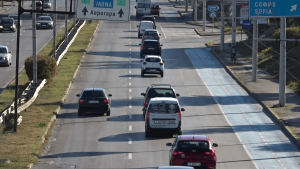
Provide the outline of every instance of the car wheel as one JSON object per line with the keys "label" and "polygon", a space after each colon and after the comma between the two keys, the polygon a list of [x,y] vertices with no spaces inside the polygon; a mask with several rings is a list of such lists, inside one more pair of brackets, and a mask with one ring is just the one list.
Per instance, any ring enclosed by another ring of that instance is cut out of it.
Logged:
{"label": "car wheel", "polygon": [[145,112],[143,110],[143,118],[145,118]]}
{"label": "car wheel", "polygon": [[112,110],[109,110],[106,114],[106,116],[110,116],[110,111]]}
{"label": "car wheel", "polygon": [[141,76],[144,77],[144,73],[145,72],[141,71]]}
{"label": "car wheel", "polygon": [[164,75],[164,73],[162,72],[160,74],[162,78]]}
{"label": "car wheel", "polygon": [[146,137],[150,137],[151,135],[151,133],[146,131],[145,132]]}
{"label": "car wheel", "polygon": [[178,135],[182,135],[182,130],[178,132]]}
{"label": "car wheel", "polygon": [[50,28],[53,29],[53,27]]}
{"label": "car wheel", "polygon": [[140,53],[140,57],[143,57],[142,53]]}

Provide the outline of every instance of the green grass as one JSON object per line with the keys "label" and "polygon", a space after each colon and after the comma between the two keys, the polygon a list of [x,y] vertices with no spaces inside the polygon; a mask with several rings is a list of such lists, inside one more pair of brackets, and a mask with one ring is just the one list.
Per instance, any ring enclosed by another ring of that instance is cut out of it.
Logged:
{"label": "green grass", "polygon": [[[84,54],[84,52],[99,22],[93,22],[90,24],[87,23],[81,30],[77,37],[60,63],[57,70],[57,74],[51,83],[43,87],[34,103],[28,108],[26,112],[22,112],[23,119],[22,123],[18,127],[18,133],[10,133],[6,134],[0,133],[0,158],[4,159],[8,159],[12,162],[9,164],[0,164],[0,169],[8,169],[25,168],[30,163],[36,163],[39,155],[44,148],[43,146],[38,150],[41,139],[41,137],[52,116],[56,108],[59,107],[61,100],[69,83],[73,81],[73,74],[80,63]],[[8,127],[4,128],[1,125],[0,130],[12,129]],[[50,133],[46,138],[46,142],[50,135]]]}

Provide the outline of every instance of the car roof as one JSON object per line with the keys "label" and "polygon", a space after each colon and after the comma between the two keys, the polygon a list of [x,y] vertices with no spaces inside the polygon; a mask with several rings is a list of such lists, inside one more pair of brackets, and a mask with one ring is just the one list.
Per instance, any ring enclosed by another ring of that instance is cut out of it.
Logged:
{"label": "car roof", "polygon": [[6,17],[4,17],[2,18],[0,19],[12,19],[14,18]]}
{"label": "car roof", "polygon": [[166,88],[173,89],[171,85],[169,84],[153,84],[148,87],[153,88]]}
{"label": "car roof", "polygon": [[19,16],[16,14],[9,14],[8,17],[13,16]]}
{"label": "car roof", "polygon": [[0,45],[0,48],[7,48],[7,46]]}
{"label": "car roof", "polygon": [[101,91],[105,91],[105,89],[101,88],[85,88],[84,91],[95,91],[93,90]]}
{"label": "car roof", "polygon": [[142,21],[140,22],[142,23],[153,23],[153,21],[144,20]]}
{"label": "car roof", "polygon": [[162,102],[163,101],[168,103],[169,102],[174,102],[178,103],[178,100],[176,98],[168,97],[154,97],[156,98],[151,98],[150,101],[151,103],[156,102]]}
{"label": "car roof", "polygon": [[151,29],[147,29],[144,31],[153,31],[157,32],[159,30]]}
{"label": "car roof", "polygon": [[158,55],[146,55],[145,58],[162,58]]}
{"label": "car roof", "polygon": [[153,15],[145,15],[142,17],[153,17]]}
{"label": "car roof", "polygon": [[159,166],[158,169],[195,169],[193,167],[183,166]]}
{"label": "car roof", "polygon": [[145,39],[144,42],[146,41],[150,41],[159,42],[158,40],[150,39]]}
{"label": "car roof", "polygon": [[180,140],[185,140],[190,141],[190,140],[205,141],[209,141],[210,140],[208,136],[202,135],[183,135],[179,136],[180,138]]}

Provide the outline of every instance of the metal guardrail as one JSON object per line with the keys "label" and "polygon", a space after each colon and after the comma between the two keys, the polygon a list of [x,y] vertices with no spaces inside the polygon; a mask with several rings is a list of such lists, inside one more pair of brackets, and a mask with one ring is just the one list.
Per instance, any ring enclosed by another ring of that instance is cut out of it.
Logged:
{"label": "metal guardrail", "polygon": [[[25,96],[27,92],[31,90],[34,84],[32,80],[29,85],[27,87],[23,92],[21,97],[17,100],[19,100],[18,115],[19,115],[18,118],[17,123],[18,121],[18,125],[20,124],[22,120],[22,115],[21,117],[20,112],[24,111],[26,109],[34,102],[37,97],[39,92],[43,87],[46,83],[46,79],[45,79],[40,82],[39,86],[35,89],[34,93],[30,99],[24,103],[25,101],[25,99],[24,94]],[[14,114],[14,103],[16,102],[14,102],[5,110],[4,110],[0,116],[0,124],[5,124],[6,121],[9,120],[10,114]],[[74,36],[70,41],[67,46],[59,57],[58,56],[57,65],[58,65],[61,59],[67,51],[68,49],[74,41],[78,34],[78,33],[82,28],[85,24],[86,21],[84,21],[81,26],[77,29],[76,33]],[[62,46],[60,45],[58,48],[59,48]],[[80,23],[79,21],[77,24]],[[68,35],[69,36],[70,32]],[[63,44],[62,42],[61,44]],[[22,104],[23,102],[24,104]]]}

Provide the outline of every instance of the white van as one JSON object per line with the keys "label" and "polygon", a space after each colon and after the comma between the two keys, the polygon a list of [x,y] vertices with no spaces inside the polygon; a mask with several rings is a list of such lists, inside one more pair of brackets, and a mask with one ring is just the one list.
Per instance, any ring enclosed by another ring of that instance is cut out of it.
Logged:
{"label": "white van", "polygon": [[175,134],[182,135],[182,131],[181,127],[182,123],[182,111],[185,111],[185,109],[180,107],[178,100],[176,98],[164,97],[156,97],[158,98],[153,98],[150,100],[146,110],[145,119],[145,131],[146,137],[150,137],[151,133],[160,132],[166,132],[172,134],[177,133]]}
{"label": "white van", "polygon": [[136,3],[137,1],[137,6],[135,6],[136,12],[136,16],[137,18],[144,15],[150,15],[151,13],[151,0],[137,0]]}
{"label": "white van", "polygon": [[138,38],[140,38],[144,33],[146,29],[154,29],[154,23],[151,21],[142,21],[139,23],[141,24],[136,26],[139,27],[138,34]]}

